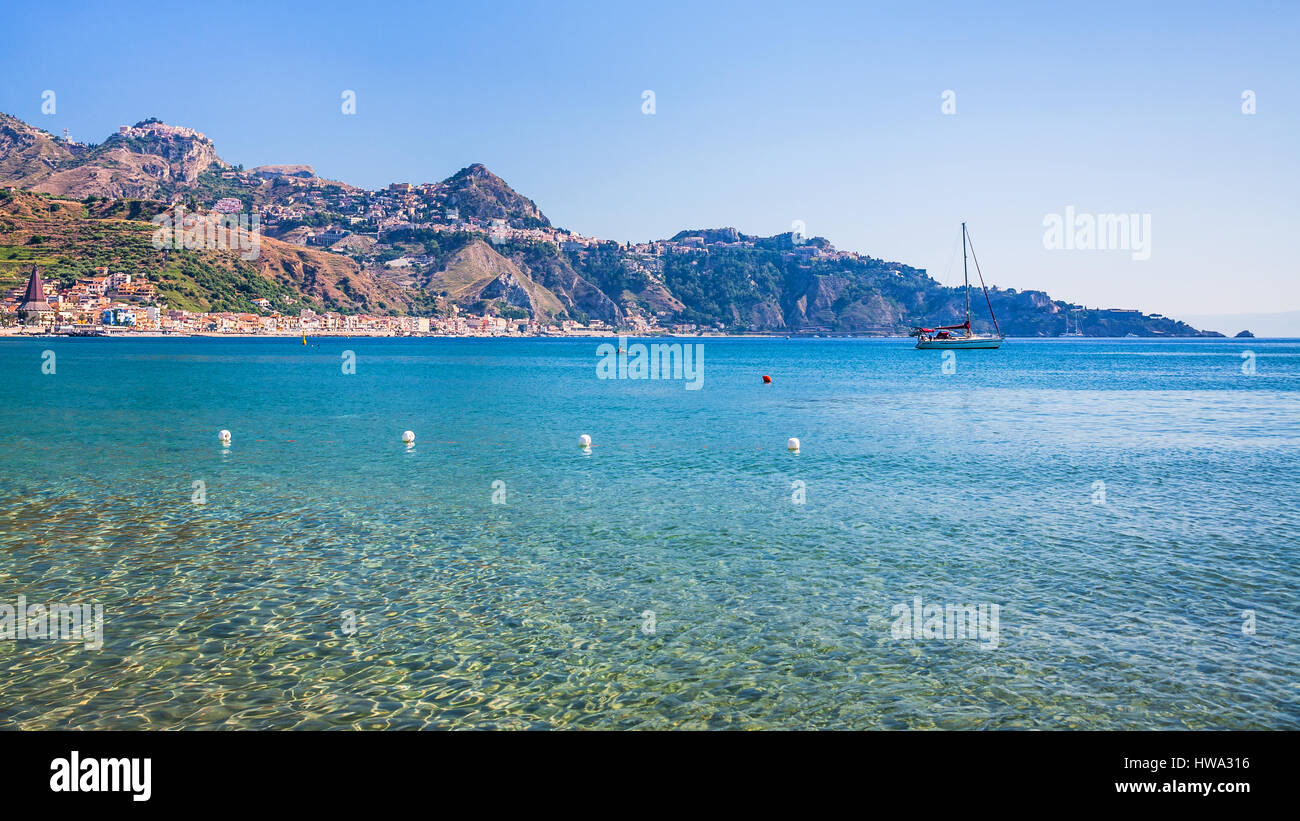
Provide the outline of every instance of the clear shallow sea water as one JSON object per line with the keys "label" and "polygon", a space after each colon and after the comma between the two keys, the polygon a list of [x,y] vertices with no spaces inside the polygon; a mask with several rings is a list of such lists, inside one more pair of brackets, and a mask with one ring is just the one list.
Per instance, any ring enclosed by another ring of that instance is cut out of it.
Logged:
{"label": "clear shallow sea water", "polygon": [[[898,340],[704,340],[704,384],[596,379],[596,340],[316,339],[70,340],[0,340],[0,602],[98,602],[105,608],[104,646],[96,651],[70,641],[0,641],[0,728],[1300,728],[1300,505],[1300,341],[1010,340],[1002,350],[958,352],[956,374],[941,373],[941,355]],[[891,608],[921,596],[926,603],[1001,605],[998,649],[969,640],[894,640]],[[41,351],[55,351],[57,374],[41,374]],[[356,374],[341,373],[342,351],[356,351]],[[1256,374],[1242,374],[1243,350],[1256,353]],[[193,481],[205,482],[207,504],[192,504]],[[1242,634],[1244,610],[1255,611],[1255,635]],[[793,504],[793,481],[804,482],[806,504]],[[493,481],[504,481],[505,504],[493,504]],[[590,456],[577,449],[579,433],[594,437]],[[655,633],[642,632],[644,610],[655,612]],[[408,428],[418,436],[409,452],[398,438]],[[234,434],[227,452],[216,439],[222,427]]]}

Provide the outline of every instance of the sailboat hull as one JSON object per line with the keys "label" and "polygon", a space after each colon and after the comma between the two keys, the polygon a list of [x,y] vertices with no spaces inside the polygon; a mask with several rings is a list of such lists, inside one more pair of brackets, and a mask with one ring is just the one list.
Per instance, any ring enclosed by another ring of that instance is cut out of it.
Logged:
{"label": "sailboat hull", "polygon": [[919,339],[916,345],[916,349],[998,349],[1004,340],[1000,337],[959,337],[950,339]]}

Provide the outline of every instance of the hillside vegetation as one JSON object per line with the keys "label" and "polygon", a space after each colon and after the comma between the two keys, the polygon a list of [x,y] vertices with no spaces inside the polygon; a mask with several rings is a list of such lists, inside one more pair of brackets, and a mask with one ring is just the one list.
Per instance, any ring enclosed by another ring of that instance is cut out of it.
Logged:
{"label": "hillside vegetation", "polygon": [[73,200],[55,196],[0,190],[0,288],[20,287],[32,263],[38,265],[46,278],[67,285],[101,266],[142,276],[153,283],[168,307],[200,311],[255,311],[251,299],[262,297],[270,300],[277,309],[295,311],[301,307],[350,311],[372,308],[401,313],[408,303],[400,288],[366,274],[350,258],[289,245],[262,236],[258,259],[242,260],[239,250],[159,250],[153,247],[155,225],[147,220],[162,209],[159,203],[136,201]]}

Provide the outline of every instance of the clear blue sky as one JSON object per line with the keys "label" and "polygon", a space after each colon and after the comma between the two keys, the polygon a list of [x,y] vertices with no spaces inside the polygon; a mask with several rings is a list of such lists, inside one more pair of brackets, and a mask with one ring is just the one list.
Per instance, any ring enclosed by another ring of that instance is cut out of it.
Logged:
{"label": "clear blue sky", "polygon": [[[692,227],[732,226],[760,235],[787,231],[795,219],[840,246],[923,267],[951,284],[950,259],[960,220],[968,220],[988,279],[1006,287],[1036,287],[1087,304],[1188,314],[1300,310],[1300,3],[898,3],[572,4],[359,2],[174,4],[115,2],[59,5],[6,1],[0,108],[55,133],[97,143],[119,126],[151,116],[206,132],[226,160],[247,165],[310,162],[321,175],[368,187],[442,179],[470,162],[484,162],[564,228],[612,239],[646,241]],[[1151,259],[1136,262],[1128,252],[1045,250],[1043,219],[1070,206],[1087,213],[1147,213],[1152,218]],[[356,116],[339,112],[344,89],[357,92]],[[41,114],[41,92],[57,92],[57,114]],[[956,92],[956,115],[941,114],[941,93]],[[642,90],[656,92],[656,114],[642,115]],[[1241,94],[1255,91],[1257,114],[1243,115]]]}

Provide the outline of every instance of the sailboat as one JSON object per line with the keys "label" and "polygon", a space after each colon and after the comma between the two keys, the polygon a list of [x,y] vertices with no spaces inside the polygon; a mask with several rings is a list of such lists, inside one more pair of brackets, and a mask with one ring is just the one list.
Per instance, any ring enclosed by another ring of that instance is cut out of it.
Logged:
{"label": "sailboat", "polygon": [[[966,295],[965,304],[965,322],[961,324],[934,328],[914,327],[910,335],[917,337],[916,349],[998,349],[1003,340],[976,258],[975,262],[991,317],[995,328],[995,335],[973,334],[971,329],[970,312],[970,287],[967,266],[967,251],[968,241],[966,223],[962,222],[963,255],[963,271]],[[974,254],[972,246],[970,255]]]}
{"label": "sailboat", "polygon": [[1064,333],[1059,334],[1060,337],[1083,337],[1084,335],[1081,330],[1079,317],[1077,311],[1075,311],[1075,329],[1072,333],[1070,330],[1070,315],[1067,311],[1065,318],[1066,329]]}

